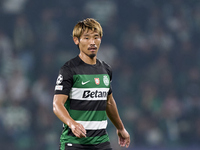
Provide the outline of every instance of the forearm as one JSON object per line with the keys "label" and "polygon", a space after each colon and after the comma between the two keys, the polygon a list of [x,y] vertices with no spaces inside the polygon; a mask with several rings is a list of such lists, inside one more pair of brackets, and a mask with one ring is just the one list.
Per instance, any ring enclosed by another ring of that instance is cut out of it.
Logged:
{"label": "forearm", "polygon": [[107,104],[106,111],[107,115],[111,121],[118,130],[123,130],[124,128],[124,126],[120,118],[117,107],[116,103],[112,96],[111,96],[108,101]]}
{"label": "forearm", "polygon": [[64,104],[59,102],[58,103],[57,97],[54,97],[53,108],[53,110],[56,116],[64,123],[69,126],[71,126],[71,123],[74,121],[70,116],[68,112],[64,106]]}
{"label": "forearm", "polygon": [[119,142],[120,146],[126,146],[128,149],[130,142],[130,136],[129,134],[124,127],[124,126],[120,118],[117,107],[116,103],[111,93],[108,97],[106,110],[107,114],[107,115],[112,122],[115,126],[117,129],[117,133],[119,138]]}

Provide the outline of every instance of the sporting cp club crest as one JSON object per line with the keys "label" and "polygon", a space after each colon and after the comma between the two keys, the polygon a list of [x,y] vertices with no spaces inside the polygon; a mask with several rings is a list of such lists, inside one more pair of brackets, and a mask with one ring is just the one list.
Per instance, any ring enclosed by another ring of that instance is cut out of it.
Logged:
{"label": "sporting cp club crest", "polygon": [[96,84],[99,85],[100,83],[100,82],[99,78],[94,78]]}
{"label": "sporting cp club crest", "polygon": [[104,75],[103,77],[103,81],[106,86],[110,85],[109,84],[109,80],[108,76]]}

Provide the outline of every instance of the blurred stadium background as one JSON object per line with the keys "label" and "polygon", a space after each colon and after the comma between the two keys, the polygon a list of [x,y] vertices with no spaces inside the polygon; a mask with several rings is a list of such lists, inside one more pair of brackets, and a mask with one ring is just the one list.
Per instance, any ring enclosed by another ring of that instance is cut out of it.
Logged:
{"label": "blurred stadium background", "polygon": [[[54,92],[54,88],[59,69],[65,62],[79,53],[79,51],[73,42],[71,34],[74,26],[78,21],[88,17],[92,17],[98,20],[102,25],[104,31],[104,35],[98,56],[99,58],[104,60],[112,66],[113,70],[113,81],[112,83],[115,97],[121,117],[125,125],[131,136],[132,141],[129,150],[200,150],[200,1],[196,0],[86,0],[73,1],[72,0],[1,0],[0,3],[0,150],[53,150],[58,149],[59,139],[62,129],[62,124],[52,112],[52,101]],[[117,143],[117,137],[113,125],[109,123],[108,130],[111,142],[114,150],[121,150]]]}

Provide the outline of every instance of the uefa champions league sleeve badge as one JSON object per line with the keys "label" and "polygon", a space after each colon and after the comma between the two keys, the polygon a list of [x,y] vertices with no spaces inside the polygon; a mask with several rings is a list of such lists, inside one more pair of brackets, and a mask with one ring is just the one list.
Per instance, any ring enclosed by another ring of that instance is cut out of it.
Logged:
{"label": "uefa champions league sleeve badge", "polygon": [[63,79],[63,77],[60,73],[59,75],[56,82],[57,85],[62,83]]}
{"label": "uefa champions league sleeve badge", "polygon": [[60,73],[59,75],[56,82],[55,90],[63,90],[63,85],[58,85],[61,84],[63,80],[63,77]]}

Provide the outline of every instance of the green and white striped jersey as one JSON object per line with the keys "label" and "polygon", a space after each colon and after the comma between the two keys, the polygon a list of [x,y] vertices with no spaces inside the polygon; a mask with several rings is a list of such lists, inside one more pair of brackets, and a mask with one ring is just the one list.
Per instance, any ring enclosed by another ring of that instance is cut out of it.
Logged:
{"label": "green and white striped jersey", "polygon": [[78,138],[73,134],[71,130],[68,126],[64,124],[64,129],[60,138],[61,148],[59,149],[63,150],[67,147],[85,148],[88,149],[93,148],[98,149],[106,149],[110,148],[110,144],[108,135],[106,131],[107,123],[106,107],[107,101],[107,96],[112,93],[111,85],[110,84],[112,77],[112,72],[110,67],[106,63],[101,61],[97,59],[97,63],[95,65],[91,65],[84,63],[78,56],[69,61],[65,63],[65,64],[60,70],[58,78],[56,83],[55,90],[55,94],[63,94],[68,95],[68,99],[65,104],[65,106],[69,113],[72,118],[77,122],[83,125],[87,132],[86,138]]}

